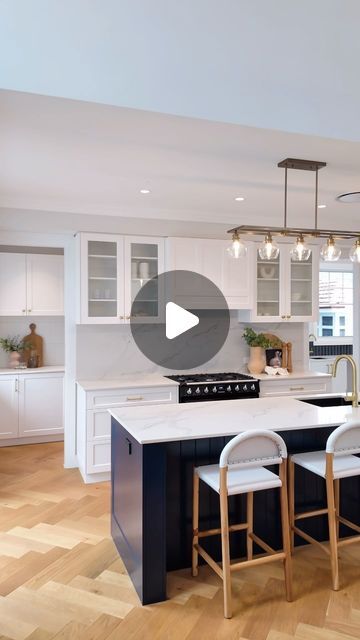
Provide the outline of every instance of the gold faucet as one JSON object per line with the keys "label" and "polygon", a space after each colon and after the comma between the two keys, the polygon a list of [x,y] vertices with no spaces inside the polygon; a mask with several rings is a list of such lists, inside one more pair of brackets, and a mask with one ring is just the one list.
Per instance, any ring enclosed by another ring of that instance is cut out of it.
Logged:
{"label": "gold faucet", "polygon": [[340,355],[335,358],[332,371],[332,376],[335,377],[336,375],[338,363],[343,359],[350,363],[352,368],[352,393],[348,396],[352,401],[352,406],[357,408],[359,403],[358,394],[358,380],[357,367],[355,361],[353,357],[349,355]]}

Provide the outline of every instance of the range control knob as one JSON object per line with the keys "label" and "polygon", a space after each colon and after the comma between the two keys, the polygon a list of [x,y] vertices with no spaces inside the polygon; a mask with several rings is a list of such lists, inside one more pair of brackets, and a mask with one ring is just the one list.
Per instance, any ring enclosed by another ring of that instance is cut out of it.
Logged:
{"label": "range control knob", "polygon": [[256,390],[256,388],[254,384],[251,385],[251,390],[254,391]]}
{"label": "range control knob", "polygon": [[215,385],[212,389],[212,392],[215,393],[217,392],[217,388]]}
{"label": "range control knob", "polygon": [[228,391],[226,392],[231,392],[232,390],[231,385],[228,385],[226,390]]}
{"label": "range control knob", "polygon": [[240,391],[239,385],[236,385],[235,387],[235,391],[238,392]]}
{"label": "range control knob", "polygon": [[197,387],[195,391],[195,393],[199,395],[201,392],[199,387]]}
{"label": "range control knob", "polygon": [[186,392],[188,394],[186,395],[191,395],[192,393],[192,389],[189,387]]}
{"label": "range control knob", "polygon": [[245,393],[248,389],[247,385],[246,383],[243,387],[243,391],[245,391]]}
{"label": "range control knob", "polygon": [[207,394],[209,393],[209,390],[207,386],[204,388],[204,393]]}

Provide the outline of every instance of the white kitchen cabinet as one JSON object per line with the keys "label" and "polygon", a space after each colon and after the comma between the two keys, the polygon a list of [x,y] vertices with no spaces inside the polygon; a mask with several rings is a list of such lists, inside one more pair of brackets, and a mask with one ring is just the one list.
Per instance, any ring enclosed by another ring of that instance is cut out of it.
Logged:
{"label": "white kitchen cabinet", "polygon": [[18,380],[17,376],[8,375],[10,376],[0,376],[0,439],[16,438],[18,434]]}
{"label": "white kitchen cabinet", "polygon": [[148,298],[137,302],[133,305],[134,298],[143,285],[164,270],[164,239],[139,236],[123,236],[100,234],[80,234],[78,238],[80,285],[80,304],[78,312],[78,324],[126,324],[130,322],[131,314],[145,319],[158,317],[156,282]]}
{"label": "white kitchen cabinet", "polygon": [[126,387],[86,390],[78,383],[77,388],[77,453],[80,472],[85,482],[96,482],[109,479],[111,467],[111,417],[108,409],[118,407],[124,407],[168,404],[178,402],[178,389],[176,385],[169,386],[165,385],[142,387]]}
{"label": "white kitchen cabinet", "polygon": [[26,285],[26,254],[6,253],[0,253],[0,316],[19,316],[26,315],[27,304],[26,297],[27,292]]}
{"label": "white kitchen cabinet", "polygon": [[7,375],[0,375],[0,439],[10,441],[9,443],[40,441],[42,437],[53,436],[60,436],[63,432],[63,373],[16,373]]}
{"label": "white kitchen cabinet", "polygon": [[[167,238],[166,243],[166,270],[184,270],[193,271],[211,280],[222,292],[230,309],[251,309],[252,303],[252,285],[251,271],[254,264],[252,243],[247,243],[248,251],[247,256],[235,260],[230,257],[227,251],[230,241],[195,238]],[[200,297],[201,293],[195,283],[194,295]],[[191,290],[188,294],[191,298]]]}
{"label": "white kitchen cabinet", "polygon": [[62,255],[42,254],[0,253],[0,316],[50,316],[55,315],[59,316],[64,314],[63,292],[64,288],[64,261]]}
{"label": "white kitchen cabinet", "polygon": [[331,376],[327,375],[321,376],[322,375],[316,376],[310,374],[309,377],[300,376],[298,379],[295,374],[290,377],[283,377],[279,376],[269,377],[269,379],[260,378],[260,397],[272,397],[293,396],[299,396],[303,395],[309,397],[313,394],[318,394],[329,393],[332,391],[331,386]]}
{"label": "white kitchen cabinet", "polygon": [[52,374],[29,374],[19,377],[19,437],[46,435],[55,435],[63,431],[63,377]]}
{"label": "white kitchen cabinet", "polygon": [[318,301],[319,255],[317,246],[313,246],[311,256],[307,262],[297,262],[292,260],[290,253],[293,244],[281,244],[279,255],[276,260],[268,261],[261,260],[256,250],[255,258],[254,287],[256,294],[255,302],[249,319],[254,322],[277,322],[281,321],[299,322],[316,321],[318,314]]}
{"label": "white kitchen cabinet", "polygon": [[62,255],[36,254],[27,254],[26,258],[27,268],[27,314],[37,316],[60,316],[64,314],[64,260]]}

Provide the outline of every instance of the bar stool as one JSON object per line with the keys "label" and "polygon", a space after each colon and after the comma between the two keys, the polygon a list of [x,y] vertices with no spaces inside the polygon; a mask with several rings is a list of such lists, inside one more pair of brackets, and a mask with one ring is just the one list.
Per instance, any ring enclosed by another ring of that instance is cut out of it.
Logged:
{"label": "bar stool", "polygon": [[[255,430],[239,434],[228,443],[221,452],[219,464],[201,466],[194,469],[193,482],[193,535],[192,558],[192,576],[198,576],[198,554],[202,557],[223,581],[224,593],[224,618],[232,618],[231,572],[236,570],[274,561],[282,560],[284,564],[286,595],[288,601],[292,601],[292,583],[290,537],[286,477],[286,468],[287,450],[283,439],[274,432],[266,430]],[[283,550],[278,552],[273,549],[253,532],[253,492],[272,488],[280,488]],[[219,494],[221,527],[199,532],[199,483],[200,479]],[[247,493],[247,522],[229,526],[228,517],[228,496]],[[247,538],[247,560],[230,564],[229,532],[246,530]],[[221,534],[222,550],[222,566],[218,565],[199,543],[199,538],[216,535]],[[253,559],[253,546],[254,542],[268,554]],[[263,467],[279,464],[279,476]]]}
{"label": "bar stool", "polygon": [[[291,539],[291,549],[294,549],[294,532],[307,541],[318,546],[330,556],[332,577],[332,587],[336,592],[339,588],[338,548],[360,540],[359,535],[339,540],[339,524],[341,523],[354,530],[359,534],[360,527],[340,515],[340,482],[342,478],[360,475],[360,459],[354,455],[360,453],[360,422],[348,422],[334,430],[327,440],[326,450],[297,454],[290,456],[289,473],[289,508]],[[326,483],[327,507],[322,509],[299,513],[295,513],[295,501],[294,497],[295,483],[295,464],[325,479]],[[329,548],[295,526],[295,522],[301,519],[328,514],[329,538]]]}

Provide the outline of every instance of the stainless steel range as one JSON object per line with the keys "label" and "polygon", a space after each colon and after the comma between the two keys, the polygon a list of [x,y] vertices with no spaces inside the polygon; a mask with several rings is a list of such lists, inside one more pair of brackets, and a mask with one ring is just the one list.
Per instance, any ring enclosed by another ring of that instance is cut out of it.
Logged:
{"label": "stainless steel range", "polygon": [[260,387],[259,380],[248,375],[230,372],[232,373],[193,374],[171,375],[166,377],[179,383],[179,403],[218,400],[225,400],[247,398],[255,398],[259,397]]}

